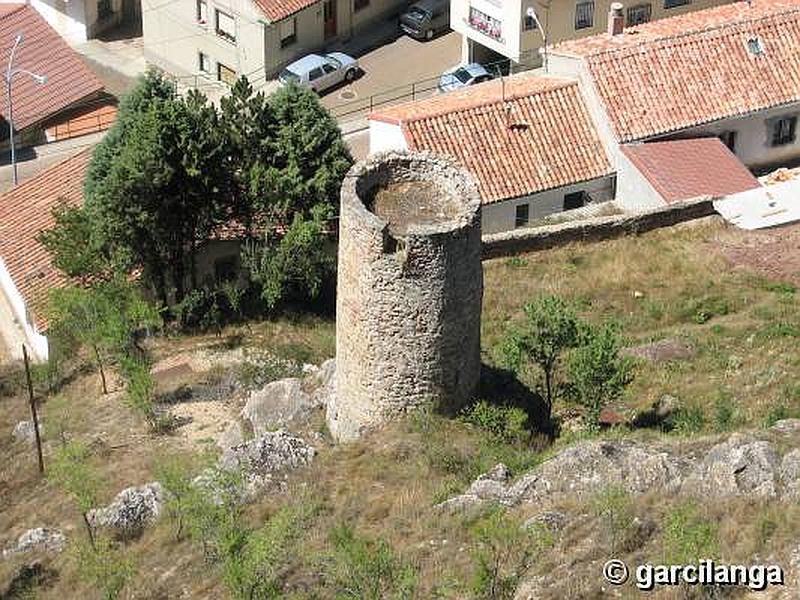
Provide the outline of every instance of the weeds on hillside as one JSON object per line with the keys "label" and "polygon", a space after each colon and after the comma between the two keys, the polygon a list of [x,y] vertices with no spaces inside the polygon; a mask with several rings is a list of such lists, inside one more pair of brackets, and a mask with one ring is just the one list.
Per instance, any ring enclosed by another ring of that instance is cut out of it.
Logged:
{"label": "weeds on hillside", "polygon": [[78,542],[73,545],[71,554],[76,566],[78,576],[95,590],[99,592],[103,600],[117,600],[127,583],[135,573],[134,562],[116,544],[103,537],[98,537],[93,544],[89,544]]}
{"label": "weeds on hillside", "polygon": [[592,511],[600,520],[608,535],[610,542],[610,551],[612,556],[616,556],[621,550],[626,537],[632,529],[634,520],[633,501],[629,493],[621,486],[617,484],[611,484],[599,491],[592,500]]}

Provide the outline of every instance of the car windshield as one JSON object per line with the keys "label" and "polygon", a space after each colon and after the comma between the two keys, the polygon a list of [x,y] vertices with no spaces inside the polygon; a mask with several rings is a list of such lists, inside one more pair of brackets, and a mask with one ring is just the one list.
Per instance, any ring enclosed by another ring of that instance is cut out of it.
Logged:
{"label": "car windshield", "polygon": [[416,20],[422,20],[427,17],[427,13],[419,7],[411,7],[407,14]]}
{"label": "car windshield", "polygon": [[466,85],[471,79],[471,74],[464,68],[460,68],[453,73],[453,74],[457,80]]}
{"label": "car windshield", "polygon": [[339,60],[329,55],[327,57],[328,62],[337,69],[341,68],[342,64]]}
{"label": "car windshield", "polygon": [[280,75],[280,79],[286,81],[299,81],[300,77],[295,73],[284,68]]}

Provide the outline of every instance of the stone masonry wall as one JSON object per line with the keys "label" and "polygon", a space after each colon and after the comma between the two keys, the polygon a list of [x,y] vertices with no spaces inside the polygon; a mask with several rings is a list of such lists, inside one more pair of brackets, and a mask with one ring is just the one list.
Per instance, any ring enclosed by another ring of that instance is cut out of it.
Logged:
{"label": "stone masonry wall", "polygon": [[[474,394],[480,375],[480,321],[483,286],[481,260],[480,199],[472,178],[450,161],[430,154],[392,152],[379,154],[354,166],[343,182],[341,197],[337,303],[337,358],[335,398],[328,404],[327,421],[332,435],[339,441],[353,440],[364,431],[429,401],[456,408]],[[392,236],[389,225],[367,208],[374,191],[387,185],[405,181],[434,183],[444,193],[458,201],[459,214],[444,217],[434,224],[414,225],[403,234]]]}

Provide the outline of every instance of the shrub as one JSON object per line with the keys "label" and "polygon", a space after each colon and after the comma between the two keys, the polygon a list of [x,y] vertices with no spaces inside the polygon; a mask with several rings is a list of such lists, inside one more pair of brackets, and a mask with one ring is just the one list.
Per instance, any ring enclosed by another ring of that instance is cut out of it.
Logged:
{"label": "shrub", "polygon": [[90,544],[94,547],[95,543],[94,530],[88,518],[88,513],[97,506],[99,487],[99,481],[95,474],[88,464],[90,453],[86,445],[76,441],[71,441],[63,444],[49,462],[48,476],[72,498],[82,516]]}
{"label": "shrub", "polygon": [[197,492],[188,461],[178,457],[169,457],[156,464],[154,468],[154,475],[163,487],[165,500],[164,505],[166,515],[172,523],[175,530],[175,536],[178,541],[182,540],[185,530],[187,515]]}
{"label": "shrub", "polygon": [[134,572],[134,566],[132,561],[124,555],[120,549],[104,538],[97,538],[95,545],[77,544],[74,551],[74,556],[80,578],[100,592],[103,600],[114,600],[119,597],[126,584]]}
{"label": "shrub", "polygon": [[725,316],[731,312],[730,308],[726,300],[721,297],[712,295],[699,298],[695,298],[685,302],[680,312],[683,318],[698,324],[703,324],[715,317],[720,316]]}
{"label": "shrub", "polygon": [[476,543],[473,555],[476,565],[471,584],[471,590],[476,598],[491,600],[512,599],[521,578],[541,552],[553,543],[552,535],[543,528],[533,530],[524,528],[519,520],[510,516],[498,508],[472,525],[472,533]]}
{"label": "shrub", "polygon": [[120,362],[120,369],[127,382],[126,395],[125,401],[132,410],[143,417],[153,431],[158,431],[161,425],[154,404],[155,382],[150,372],[149,365],[144,361],[129,357],[124,357]]}
{"label": "shrub", "polygon": [[729,395],[721,391],[715,401],[714,408],[714,418],[715,428],[717,432],[723,432],[728,431],[736,425],[737,417],[736,409],[732,400]]}
{"label": "shrub", "polygon": [[665,563],[681,565],[697,564],[700,559],[713,559],[718,557],[719,549],[718,530],[715,524],[702,518],[696,506],[691,503],[685,503],[677,506],[667,513],[663,529],[663,546]]}
{"label": "shrub", "polygon": [[615,326],[606,324],[598,328],[586,327],[581,345],[571,351],[567,363],[568,383],[568,394],[572,400],[588,410],[588,425],[590,430],[597,430],[599,426],[599,419],[602,408],[619,397],[633,378],[632,371],[632,361],[627,357],[620,357],[621,340]]}
{"label": "shrub", "polygon": [[237,372],[237,378],[242,386],[247,390],[259,389],[272,382],[281,379],[291,377],[299,377],[302,373],[302,364],[294,361],[278,357],[268,352],[258,351],[249,351],[245,354],[245,358],[239,366]]}
{"label": "shrub", "polygon": [[500,406],[481,400],[463,412],[462,419],[467,422],[489,433],[497,440],[508,443],[512,443],[524,441],[530,437],[528,414],[520,408]]}
{"label": "shrub", "polygon": [[704,429],[706,422],[706,418],[705,413],[702,407],[698,405],[682,406],[665,421],[665,429],[670,430],[679,435],[689,435],[698,433]]}
{"label": "shrub", "polygon": [[359,600],[397,600],[413,598],[417,584],[417,572],[415,568],[398,558],[387,542],[381,539],[374,541],[357,535],[352,528],[346,525],[339,525],[332,530],[330,538],[332,551],[325,561],[325,575],[337,598]]}
{"label": "shrub", "polygon": [[633,525],[633,503],[629,493],[620,485],[612,484],[604,488],[593,498],[592,507],[594,514],[601,519],[602,523],[606,528],[610,539],[612,556],[620,550],[620,545],[624,540]]}

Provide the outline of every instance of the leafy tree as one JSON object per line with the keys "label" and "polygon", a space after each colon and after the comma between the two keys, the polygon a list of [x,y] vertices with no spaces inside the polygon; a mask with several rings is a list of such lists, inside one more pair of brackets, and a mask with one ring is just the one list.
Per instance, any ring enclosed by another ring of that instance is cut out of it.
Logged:
{"label": "leafy tree", "polygon": [[52,329],[61,340],[70,340],[76,346],[90,348],[100,374],[103,393],[108,394],[105,367],[109,356],[121,355],[129,346],[137,329],[158,324],[158,315],[141,297],[133,285],[125,281],[110,281],[99,283],[91,287],[70,286],[51,290],[49,300],[49,316]]}
{"label": "leafy tree", "polygon": [[313,299],[317,297],[326,281],[331,279],[335,270],[336,260],[331,251],[327,234],[330,209],[323,204],[319,204],[312,209],[310,218],[306,218],[297,212],[291,225],[284,235],[279,237],[267,231],[263,244],[251,244],[246,246],[243,255],[243,262],[249,269],[252,279],[260,285],[262,298],[269,308],[273,308],[288,295],[306,296]]}
{"label": "leafy tree", "polygon": [[529,361],[535,364],[542,370],[545,386],[545,399],[547,410],[546,416],[549,420],[554,398],[554,374],[560,357],[566,350],[575,346],[579,340],[579,320],[571,306],[561,298],[556,296],[541,296],[524,307],[526,319],[521,327],[511,329],[505,339],[501,350],[505,363],[517,372]]}
{"label": "leafy tree", "polygon": [[585,327],[581,344],[571,352],[567,362],[567,371],[569,381],[568,394],[574,401],[588,409],[588,423],[590,428],[596,430],[599,426],[599,418],[602,408],[619,397],[632,379],[632,362],[629,358],[620,356],[621,340],[616,327],[608,324],[598,327]]}
{"label": "leafy tree", "polygon": [[72,498],[81,514],[91,546],[95,549],[96,543],[93,527],[88,517],[89,512],[98,505],[99,481],[88,463],[90,456],[90,451],[86,445],[77,441],[69,441],[61,446],[49,464],[48,476]]}

